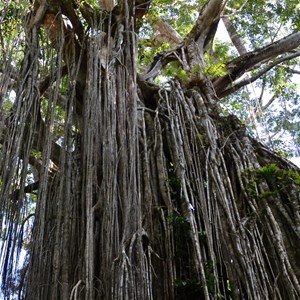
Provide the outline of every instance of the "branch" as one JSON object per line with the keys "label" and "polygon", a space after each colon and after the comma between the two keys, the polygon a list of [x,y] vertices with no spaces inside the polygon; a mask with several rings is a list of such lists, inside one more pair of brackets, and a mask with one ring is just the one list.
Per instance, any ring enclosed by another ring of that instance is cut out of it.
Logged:
{"label": "branch", "polygon": [[174,61],[178,58],[177,57],[175,54],[175,51],[169,51],[167,52],[163,52],[159,53],[154,57],[153,61],[148,67],[142,76],[143,80],[145,81],[152,82],[159,73],[169,62]]}
{"label": "branch", "polygon": [[[199,14],[196,24],[187,36],[183,42],[187,49],[189,62],[190,66],[198,64],[199,58],[197,54],[202,53],[201,48],[203,48],[213,39],[220,17],[222,11],[227,1],[228,0],[209,0],[204,6]],[[185,47],[180,46],[175,50],[167,51],[169,52],[164,51],[156,55],[152,63],[148,67],[142,76],[144,81],[146,80],[151,83],[158,74],[169,62],[177,60],[181,56],[185,56],[182,58],[182,62],[187,61],[185,57],[186,53],[182,51]],[[165,24],[161,24],[161,30],[165,30],[167,26]],[[180,36],[175,38],[179,44],[182,42]],[[195,54],[195,50],[201,50],[196,52]],[[195,48],[195,43],[198,45]],[[171,38],[174,39],[175,35]]]}
{"label": "branch", "polygon": [[[180,35],[173,27],[163,20],[161,19],[157,19],[154,25],[155,29],[161,34],[155,36],[155,40],[156,40],[161,43],[166,42],[167,42],[174,46],[178,46],[183,42],[183,38]],[[152,23],[151,21],[150,19],[150,23]]]}
{"label": "branch", "polygon": [[26,187],[25,185],[24,192],[26,193],[30,193],[38,189],[39,185],[39,181],[32,183],[27,185]]}
{"label": "branch", "polygon": [[241,56],[247,53],[247,51],[244,45],[244,44],[239,37],[237,32],[233,25],[232,24],[228,15],[224,15],[223,17],[222,15],[222,19],[226,29],[233,44]]}
{"label": "branch", "polygon": [[300,51],[290,55],[285,56],[277,60],[269,65],[254,76],[245,80],[241,81],[233,86],[221,92],[218,96],[220,98],[227,96],[236,91],[242,87],[249,84],[250,83],[252,83],[268,72],[270,70],[276,66],[284,61],[286,61],[294,58],[300,56]]}
{"label": "branch", "polygon": [[[52,75],[47,75],[39,85],[39,91],[40,95],[43,95],[46,91],[51,85],[53,83],[53,79]],[[68,74],[68,69],[66,65],[65,64],[62,68],[61,72],[61,76],[63,77]]]}
{"label": "branch", "polygon": [[284,69],[293,74],[300,75],[300,71],[295,69],[289,68],[291,67],[283,66],[282,66]]}
{"label": "branch", "polygon": [[[217,95],[221,95],[226,88],[230,84],[240,77],[245,73],[258,67],[262,64],[267,62],[273,58],[288,51],[292,51],[300,45],[300,31],[295,33],[294,33],[269,45],[251,52],[242,55],[228,63],[226,67],[228,74],[215,80],[213,83]],[[291,56],[289,59],[293,58]]]}
{"label": "branch", "polygon": [[85,1],[83,1],[79,7],[79,10],[82,16],[86,21],[90,27],[93,27],[93,25],[99,24],[101,19],[100,14],[96,11]]}
{"label": "branch", "polygon": [[274,96],[272,96],[270,100],[261,108],[262,111],[266,111],[271,104],[276,100],[276,97]]}
{"label": "branch", "polygon": [[14,89],[16,86],[19,78],[18,73],[18,69],[13,66],[12,66],[10,62],[2,61],[0,61],[0,80],[1,78],[0,87],[0,101],[2,101],[2,100],[7,93],[9,88],[10,89]]}
{"label": "branch", "polygon": [[226,7],[226,11],[227,11],[231,14],[226,14],[226,16],[235,16],[239,13],[241,12],[248,2],[248,0],[244,0],[246,1],[238,8],[240,9],[233,9],[229,7]]}
{"label": "branch", "polygon": [[12,80],[17,81],[19,78],[19,72],[17,68],[10,63],[11,60],[7,61],[1,61],[0,64],[0,73],[2,73],[4,75],[8,75]]}
{"label": "branch", "polygon": [[141,19],[142,19],[144,15],[146,15],[150,7],[152,0],[136,0],[135,3],[135,12],[134,14],[135,28],[136,33],[141,25]]}
{"label": "branch", "polygon": [[62,13],[67,16],[72,24],[74,31],[77,35],[80,42],[82,43],[84,36],[84,29],[79,17],[78,16],[75,11],[72,1],[68,0],[70,1],[64,1],[62,7]]}
{"label": "branch", "polygon": [[201,10],[198,18],[195,25],[186,37],[185,42],[186,45],[190,45],[194,42],[196,42],[199,48],[203,50],[204,48],[215,35],[210,32],[215,30],[220,18],[221,13],[223,10],[227,0],[208,0]]}
{"label": "branch", "polygon": [[30,22],[27,26],[28,30],[31,30],[33,27],[41,24],[43,20],[45,14],[48,7],[47,2],[46,0],[41,0],[43,1],[35,1],[34,6],[34,10],[32,13],[33,18],[32,18]]}
{"label": "branch", "polygon": [[100,9],[108,12],[112,11],[115,5],[114,2],[114,0],[99,0],[99,3]]}

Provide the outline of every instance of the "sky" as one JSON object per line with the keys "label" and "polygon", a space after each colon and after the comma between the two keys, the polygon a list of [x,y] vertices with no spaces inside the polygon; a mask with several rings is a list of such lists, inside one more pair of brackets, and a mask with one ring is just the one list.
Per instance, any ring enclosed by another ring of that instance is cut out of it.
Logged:
{"label": "sky", "polygon": [[[222,20],[220,20],[216,34],[216,38],[221,41],[224,42],[230,42],[230,38],[228,33]],[[291,161],[296,165],[299,167],[300,167],[300,156],[298,157],[293,157],[289,160]],[[299,75],[297,79],[296,78],[295,80],[299,79]],[[251,92],[251,89],[248,90]],[[251,87],[254,88],[254,86]],[[259,91],[258,94],[260,93]],[[255,91],[254,92],[255,94]]]}

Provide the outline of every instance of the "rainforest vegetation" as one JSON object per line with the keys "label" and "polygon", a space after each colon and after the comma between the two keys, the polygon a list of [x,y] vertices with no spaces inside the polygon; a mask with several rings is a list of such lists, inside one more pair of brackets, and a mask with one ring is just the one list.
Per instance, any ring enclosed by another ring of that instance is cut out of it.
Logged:
{"label": "rainforest vegetation", "polygon": [[298,0],[190,0],[117,0],[8,0],[0,2],[0,244],[1,286],[4,299],[52,300],[103,299],[107,300],[214,299],[300,299],[300,169],[289,160],[299,155],[300,131],[299,91],[300,21],[300,6]]}

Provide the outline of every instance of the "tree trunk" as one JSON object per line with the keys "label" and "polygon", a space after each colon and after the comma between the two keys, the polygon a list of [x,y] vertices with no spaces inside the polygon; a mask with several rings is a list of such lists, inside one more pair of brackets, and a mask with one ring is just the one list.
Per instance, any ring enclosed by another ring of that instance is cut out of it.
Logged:
{"label": "tree trunk", "polygon": [[[300,274],[299,261],[300,212],[299,169],[249,136],[244,125],[234,116],[223,116],[218,107],[217,88],[205,74],[199,74],[198,86],[187,87],[174,78],[167,88],[158,87],[136,73],[137,42],[134,25],[135,7],[133,1],[120,1],[111,14],[102,12],[97,31],[86,38],[79,39],[80,35],[66,31],[62,22],[57,16],[52,1],[53,19],[48,27],[44,26],[55,55],[50,55],[47,61],[50,79],[40,82],[38,30],[34,20],[27,34],[29,43],[25,54],[13,112],[13,120],[5,125],[1,154],[2,199],[11,199],[17,189],[19,195],[12,201],[6,201],[1,210],[7,212],[6,220],[19,220],[26,191],[27,169],[33,159],[39,166],[35,216],[24,284],[20,289],[20,298],[31,299],[220,299],[298,299],[300,295],[299,278]],[[58,106],[63,112],[63,127],[60,138],[56,140]],[[9,254],[6,263],[6,274],[15,269]],[[202,58],[189,57],[190,68]],[[198,37],[204,50],[207,35]],[[33,148],[41,153],[40,160],[32,155]],[[10,238],[13,244],[18,234],[12,230]],[[216,1],[220,11],[225,1]],[[226,75],[219,85],[225,88]],[[187,53],[195,55],[191,45]],[[214,7],[207,6],[214,15]],[[67,5],[61,5],[62,9],[67,11]],[[214,17],[207,20],[213,24]]]}

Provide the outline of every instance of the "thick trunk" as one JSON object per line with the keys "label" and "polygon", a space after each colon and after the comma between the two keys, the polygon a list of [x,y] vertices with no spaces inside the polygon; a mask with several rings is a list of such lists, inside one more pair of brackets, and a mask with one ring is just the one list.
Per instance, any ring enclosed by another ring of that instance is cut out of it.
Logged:
{"label": "thick trunk", "polygon": [[[53,194],[53,186],[49,186],[47,196],[38,203],[38,211],[46,210],[36,230],[45,232],[43,239],[33,247],[40,253],[42,243],[47,251],[38,260],[34,257],[29,275],[28,298],[35,299],[67,299],[71,293],[74,299],[170,299],[194,298],[209,299],[222,295],[228,299],[270,299],[284,295],[296,300],[300,292],[297,279],[299,275],[297,244],[299,237],[299,189],[292,180],[283,179],[286,167],[297,169],[247,136],[244,126],[232,116],[223,117],[209,107],[206,100],[215,97],[194,89],[184,92],[177,82],[171,83],[171,92],[159,90],[159,105],[155,113],[141,104],[143,99],[139,99],[131,57],[122,54],[112,61],[111,68],[99,70],[99,56],[93,55],[101,49],[96,39],[89,44],[88,78],[85,93],[85,107],[83,119],[82,146],[81,160],[72,158],[72,166],[65,157],[65,168],[53,184],[62,188]],[[271,175],[271,180],[260,173],[263,167],[268,168],[272,162],[280,168]],[[49,282],[54,282],[52,286],[44,287]],[[42,217],[37,212],[37,221]],[[95,83],[101,81],[101,88]],[[125,40],[123,47],[128,49]],[[127,64],[126,69],[120,60]]]}
{"label": "thick trunk", "polygon": [[[38,187],[33,232],[23,290],[26,299],[207,299],[298,299],[300,295],[299,277],[300,273],[298,244],[300,235],[299,168],[275,154],[249,136],[244,125],[233,115],[224,117],[219,111],[212,82],[202,74],[200,85],[184,89],[177,80],[170,80],[170,88],[161,88],[145,81],[148,76],[138,76],[136,72],[137,43],[134,25],[138,19],[133,17],[136,8],[131,1],[123,1],[116,18],[116,7],[111,15],[96,16],[90,21],[103,21],[89,38],[80,40],[78,33],[69,36],[72,48],[62,39],[67,31],[59,18],[53,18],[47,33],[56,52],[49,59],[49,76],[39,86],[39,52],[37,24],[42,21],[36,16],[30,24],[28,36],[31,43],[27,50],[12,119],[2,139],[1,160],[1,210],[6,212],[12,228],[16,219],[22,224],[21,211],[25,195]],[[211,30],[221,14],[225,1],[215,0],[203,9],[213,13],[213,17],[199,17],[195,31],[203,49],[210,30],[198,34],[199,28],[207,21]],[[28,165],[32,160],[40,165],[37,183],[26,186]],[[13,272],[13,258],[8,250],[5,272]],[[63,111],[63,130],[58,123],[59,108]],[[16,241],[17,234],[11,229],[11,244]],[[247,66],[260,63],[251,56]],[[61,130],[60,139],[54,142],[55,131]],[[146,10],[148,6],[143,2],[139,6]],[[105,33],[98,29],[107,25]],[[80,27],[73,25],[74,30],[81,31]],[[43,97],[47,98],[47,105],[43,104]],[[32,150],[42,153],[34,156]],[[46,12],[41,3],[41,11]]]}

